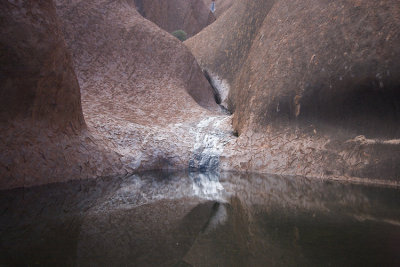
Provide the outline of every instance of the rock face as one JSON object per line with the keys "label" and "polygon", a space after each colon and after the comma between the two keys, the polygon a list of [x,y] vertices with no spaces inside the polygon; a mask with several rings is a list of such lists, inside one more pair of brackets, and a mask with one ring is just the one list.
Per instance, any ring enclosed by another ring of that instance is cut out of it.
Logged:
{"label": "rock face", "polygon": [[54,4],[50,1],[41,1],[37,3],[33,1],[1,1],[0,6],[0,13],[2,18],[0,26],[2,33],[0,37],[0,90],[1,94],[0,103],[0,178],[0,188],[23,186],[79,178],[92,177],[100,175],[107,175],[111,169],[109,162],[114,159],[114,155],[106,152],[92,142],[90,135],[87,131],[82,112],[79,86],[72,65],[71,57],[68,53],[56,15]]}
{"label": "rock face", "polygon": [[[1,3],[0,72],[1,81],[0,132],[0,189],[109,175],[152,169],[238,170],[347,179],[398,179],[400,172],[400,79],[400,10],[395,0],[368,2],[345,0],[333,2],[321,0],[269,0],[237,1],[214,23],[186,42],[199,61],[213,87],[208,82],[197,62],[184,44],[140,15],[147,5],[132,0],[110,1],[103,0],[83,1],[56,1],[55,7],[52,1],[6,1]],[[216,100],[234,113],[233,126],[239,138],[234,137],[231,117],[223,113]],[[158,14],[157,7],[164,7],[165,2],[146,7]]]}
{"label": "rock face", "polygon": [[[398,105],[400,85],[400,64],[398,60],[400,56],[400,29],[400,8],[395,6],[395,1],[382,1],[371,3],[361,3],[361,1],[338,1],[334,3],[323,1],[279,1],[268,15],[259,31],[243,69],[250,70],[241,72],[237,80],[237,94],[232,94],[238,110],[236,123],[238,128],[244,128],[246,122],[254,115],[254,123],[263,127],[277,117],[282,121],[282,118],[314,121],[327,120],[336,126],[347,127],[357,133],[373,136],[377,135],[388,138],[398,137],[400,133],[396,123],[399,114],[396,105]],[[248,105],[238,99],[251,94],[256,96],[248,113],[245,109]],[[387,122],[386,129],[377,125]],[[282,17],[288,21],[281,22]]]}
{"label": "rock face", "polygon": [[[371,2],[343,0],[334,2],[319,0],[297,1],[262,1],[236,3],[222,18],[186,43],[218,86],[230,89],[227,104],[234,113],[234,128],[241,136],[231,148],[234,152],[226,152],[226,168],[315,176],[356,177],[383,179],[398,179],[400,172],[400,123],[400,29],[400,9],[395,1],[377,1]],[[223,28],[229,19],[237,19],[236,26]],[[212,50],[205,44],[215,44]],[[253,19],[253,23],[249,23],[249,18]]]}
{"label": "rock face", "polygon": [[89,128],[99,142],[104,143],[118,154],[127,171],[150,169],[161,169],[214,168],[218,167],[219,152],[232,135],[229,117],[220,112],[220,108],[215,102],[213,90],[204,76],[195,59],[181,42],[140,15],[130,1],[115,1],[111,2],[103,0],[67,2],[69,1],[56,1],[57,11],[62,21],[67,43],[72,52],[75,68],[81,88],[83,112]]}
{"label": "rock face", "polygon": [[184,30],[188,35],[188,37],[195,35],[208,25],[215,21],[215,18],[208,8],[202,1],[194,0],[134,0],[137,9],[142,16],[158,25],[160,27],[170,33],[177,30]]}

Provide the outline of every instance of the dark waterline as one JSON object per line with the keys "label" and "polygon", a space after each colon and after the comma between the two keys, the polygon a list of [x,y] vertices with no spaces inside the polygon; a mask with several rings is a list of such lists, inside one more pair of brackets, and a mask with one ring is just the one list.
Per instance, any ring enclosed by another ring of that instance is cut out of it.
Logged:
{"label": "dark waterline", "polygon": [[149,172],[125,177],[70,182],[23,189],[0,191],[0,266],[30,265],[75,266],[400,266],[400,190],[360,185],[343,184],[332,182],[268,175],[222,173],[217,174]]}

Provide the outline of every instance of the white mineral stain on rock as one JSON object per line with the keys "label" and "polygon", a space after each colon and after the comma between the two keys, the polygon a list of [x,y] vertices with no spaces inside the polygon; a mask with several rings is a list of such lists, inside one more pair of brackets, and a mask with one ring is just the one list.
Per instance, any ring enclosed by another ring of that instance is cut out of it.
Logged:
{"label": "white mineral stain on rock", "polygon": [[400,139],[383,140],[375,139],[369,139],[362,135],[361,135],[347,141],[345,142],[348,143],[358,143],[366,145],[384,144],[385,145],[400,145]]}
{"label": "white mineral stain on rock", "polygon": [[194,141],[192,158],[190,159],[189,166],[190,169],[207,170],[218,170],[219,166],[219,158],[223,151],[225,146],[234,139],[232,134],[231,123],[231,117],[221,116],[214,116],[201,120],[197,125],[197,126],[191,129],[191,133],[195,136],[195,141]]}
{"label": "white mineral stain on rock", "polygon": [[219,157],[223,154],[224,148],[227,144],[235,139],[231,125],[231,117],[224,115],[208,116],[202,119],[172,123],[165,126],[153,125],[143,125],[131,122],[127,122],[122,126],[119,124],[112,122],[112,117],[108,125],[97,125],[96,132],[107,139],[107,143],[111,143],[111,149],[117,152],[120,156],[120,160],[129,172],[141,169],[151,168],[166,169],[185,169],[189,168],[193,170],[217,170],[219,166]]}

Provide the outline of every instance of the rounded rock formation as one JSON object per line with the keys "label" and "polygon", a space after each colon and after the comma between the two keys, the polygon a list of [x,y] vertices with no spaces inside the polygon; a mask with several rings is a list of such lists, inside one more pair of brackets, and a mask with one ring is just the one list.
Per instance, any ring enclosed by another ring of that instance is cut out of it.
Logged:
{"label": "rounded rock formation", "polygon": [[92,141],[92,137],[87,131],[82,112],[79,86],[72,65],[72,61],[66,47],[56,14],[56,10],[52,1],[1,1],[0,6],[0,14],[2,18],[0,26],[2,33],[0,37],[0,75],[1,79],[0,88],[1,95],[0,102],[0,188],[18,187],[105,175],[109,174],[115,166],[114,173],[118,173],[119,168],[115,154],[107,152]]}
{"label": "rounded rock formation", "polygon": [[72,65],[71,58],[67,52],[62,33],[59,28],[59,24],[55,13],[55,9],[51,1],[44,1],[40,4],[24,1],[14,4],[10,1],[1,2],[1,15],[3,19],[1,25],[2,30],[1,41],[1,75],[2,79],[1,88],[2,96],[0,100],[0,123],[11,123],[17,121],[27,121],[40,124],[44,127],[59,130],[70,128],[80,131],[85,125],[82,113],[79,86]]}
{"label": "rounded rock formation", "polygon": [[[235,82],[235,89],[231,95],[237,109],[235,124],[238,129],[244,127],[251,117],[255,125],[266,126],[277,117],[281,125],[283,119],[296,119],[300,122],[309,123],[327,122],[356,134],[371,137],[398,138],[400,134],[397,124],[400,118],[399,108],[400,102],[400,30],[400,9],[394,1],[380,1],[371,3],[344,0],[331,3],[324,1],[278,1],[270,11],[252,44],[252,49]],[[251,107],[244,101],[238,101],[244,98],[253,98]]]}

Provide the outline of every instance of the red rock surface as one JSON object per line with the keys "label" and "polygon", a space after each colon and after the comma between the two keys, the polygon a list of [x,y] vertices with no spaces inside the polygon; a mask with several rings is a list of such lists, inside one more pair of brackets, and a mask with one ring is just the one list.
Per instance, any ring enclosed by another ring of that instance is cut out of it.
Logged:
{"label": "red rock surface", "polygon": [[71,57],[67,51],[57,17],[53,1],[1,1],[0,6],[0,13],[2,18],[0,26],[2,33],[0,37],[0,75],[1,79],[0,88],[1,95],[0,112],[0,188],[16,187],[90,177],[110,174],[112,170],[111,161],[115,171],[119,168],[116,155],[105,151],[92,141],[91,135],[87,132],[82,113],[79,86],[72,65]]}
{"label": "red rock surface", "polygon": [[188,37],[195,35],[208,25],[216,20],[215,18],[203,1],[195,0],[134,0],[137,9],[142,16],[158,25],[160,27],[170,33],[177,30],[183,30],[187,33]]}
{"label": "red rock surface", "polygon": [[370,2],[345,0],[332,2],[319,0],[297,1],[273,1],[263,0],[237,3],[221,18],[196,36],[186,42],[204,69],[208,71],[211,79],[220,90],[230,90],[226,103],[234,113],[234,127],[240,136],[235,144],[225,151],[224,168],[309,176],[338,178],[355,177],[379,179],[398,179],[400,172],[399,86],[400,68],[400,10],[396,1],[376,1]]}

